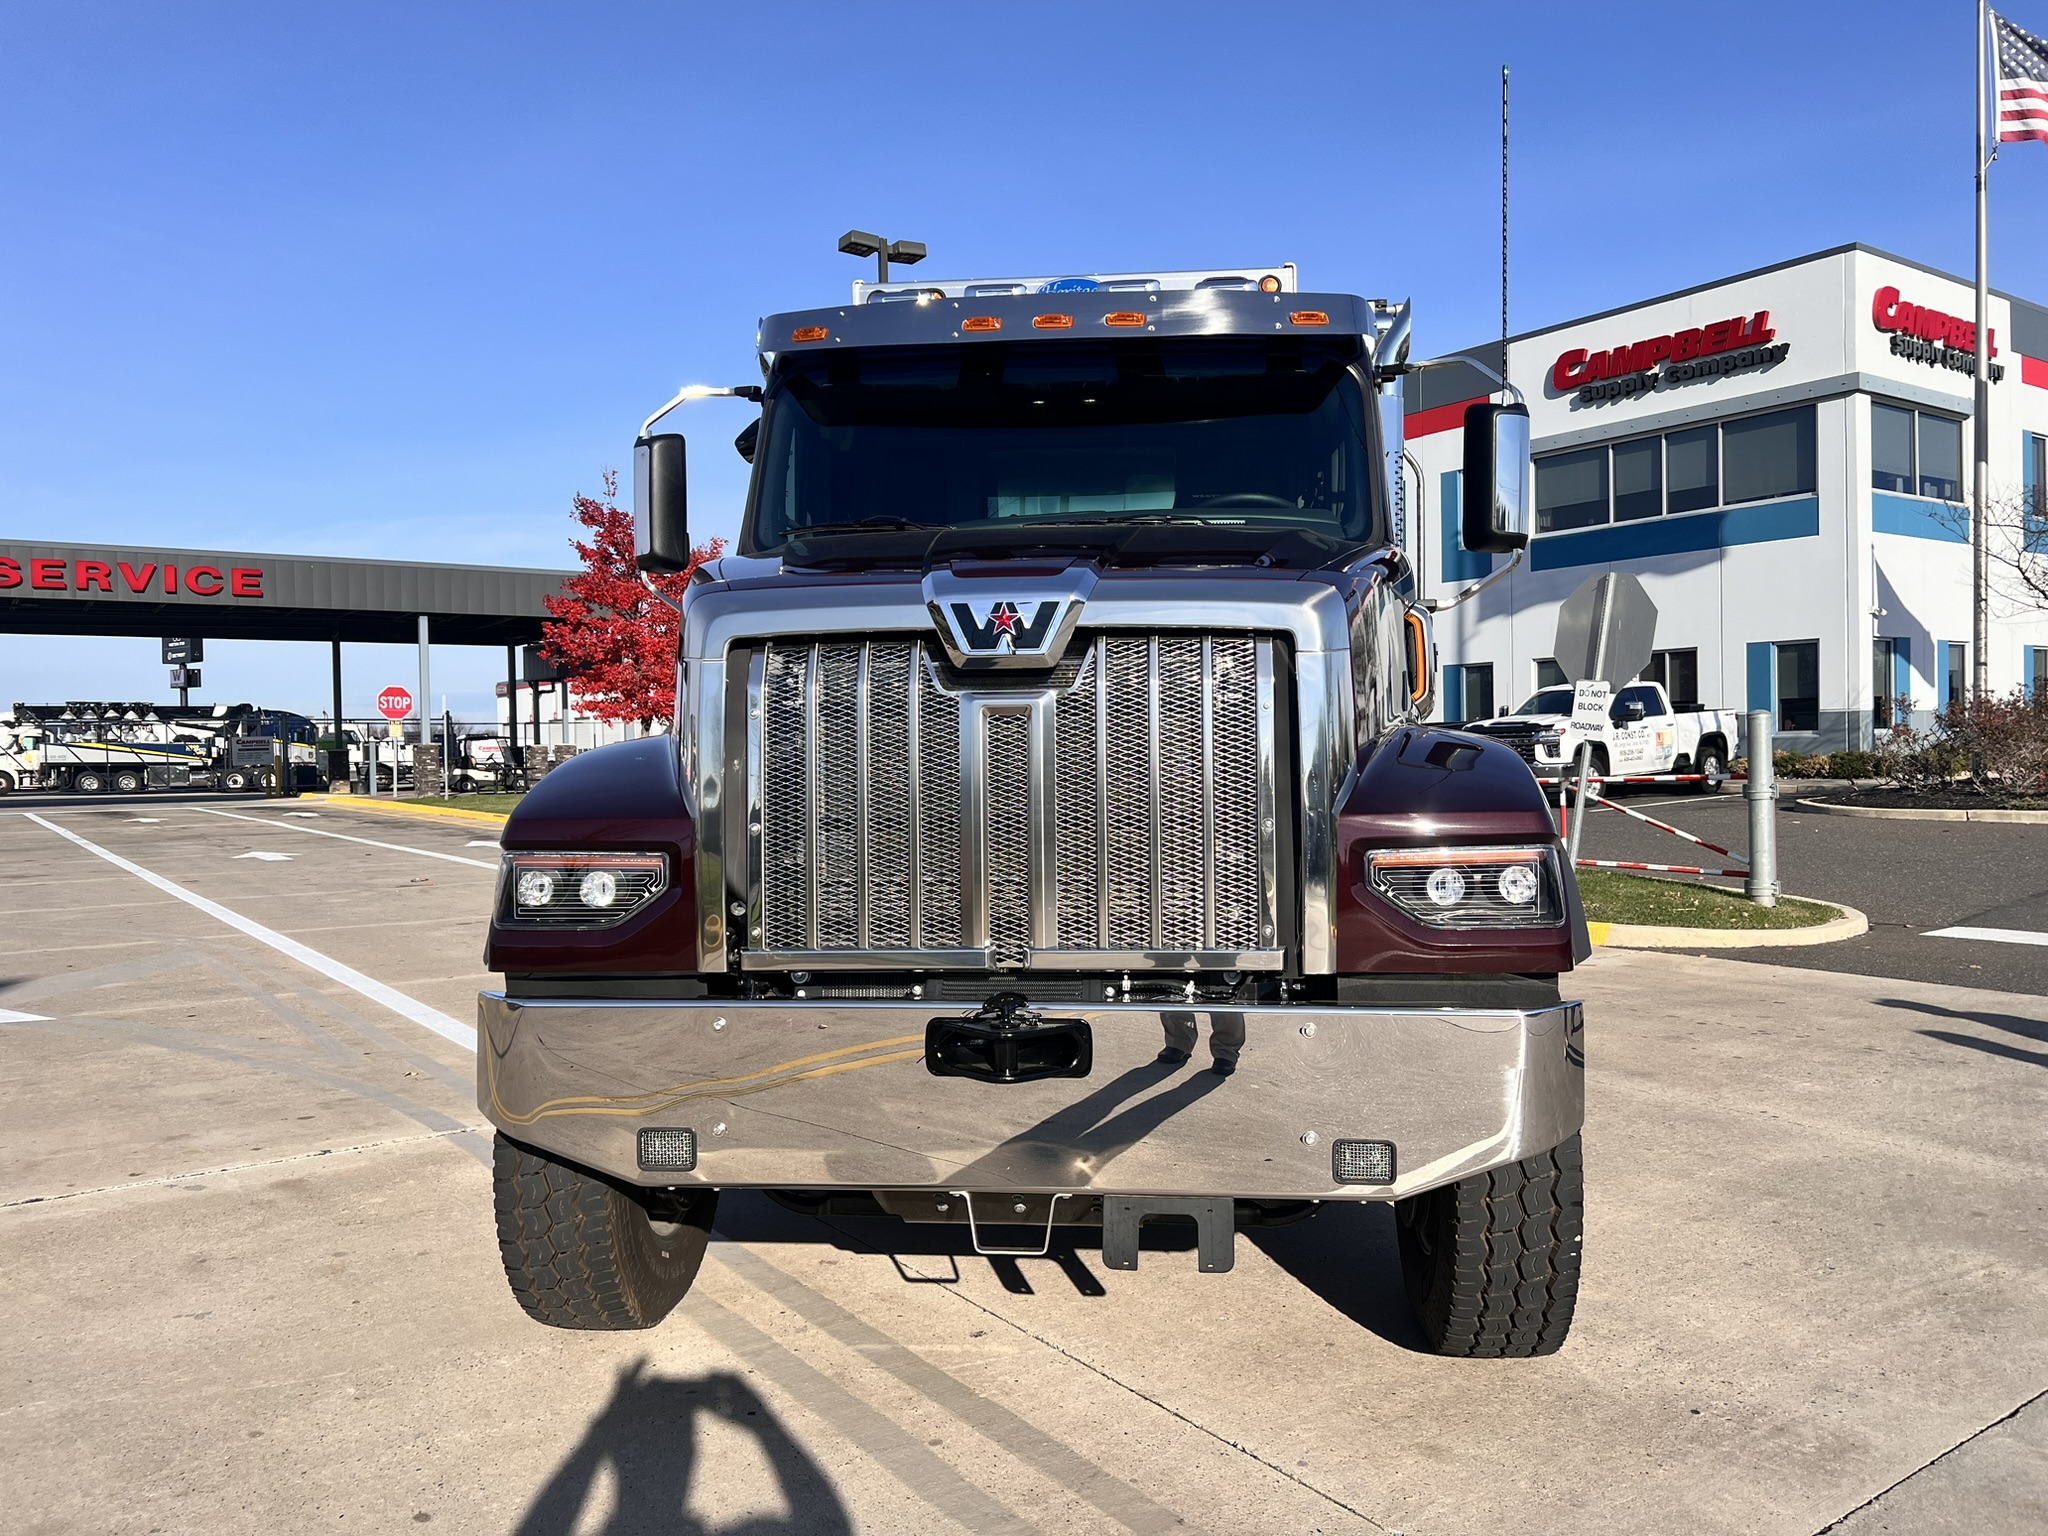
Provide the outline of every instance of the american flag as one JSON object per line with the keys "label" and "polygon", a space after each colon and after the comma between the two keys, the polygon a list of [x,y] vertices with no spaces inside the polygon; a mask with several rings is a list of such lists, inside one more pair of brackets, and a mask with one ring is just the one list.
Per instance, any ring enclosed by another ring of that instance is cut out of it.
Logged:
{"label": "american flag", "polygon": [[2033,138],[2048,143],[2048,43],[1993,12],[1992,19],[1997,58],[1998,108],[1998,141],[2003,142]]}

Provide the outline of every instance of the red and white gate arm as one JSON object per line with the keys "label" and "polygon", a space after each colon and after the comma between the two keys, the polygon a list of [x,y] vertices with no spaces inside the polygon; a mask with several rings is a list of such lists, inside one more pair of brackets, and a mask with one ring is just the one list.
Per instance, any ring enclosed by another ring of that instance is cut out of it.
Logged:
{"label": "red and white gate arm", "polygon": [[1588,791],[1588,798],[1613,810],[1691,843],[1730,858],[1747,860],[1745,855],[1736,853],[1730,849],[1712,843],[1634,810],[1617,804],[1604,796]]}
{"label": "red and white gate arm", "polygon": [[1581,858],[1575,861],[1577,867],[1614,869],[1738,878],[1746,878],[1750,872],[1746,869],[1717,869],[1626,861],[1603,860]]}

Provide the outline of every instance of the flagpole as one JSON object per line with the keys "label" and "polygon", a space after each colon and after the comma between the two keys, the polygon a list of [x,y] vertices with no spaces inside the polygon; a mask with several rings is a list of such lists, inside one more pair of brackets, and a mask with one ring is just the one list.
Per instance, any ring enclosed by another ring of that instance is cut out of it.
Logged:
{"label": "flagpole", "polygon": [[1988,560],[1986,499],[1989,456],[1989,366],[1987,193],[1988,183],[1987,119],[1987,74],[1988,0],[1979,0],[1977,26],[1976,192],[1976,300],[1972,512],[1972,583],[1973,611],[1972,696],[1981,699],[1989,692]]}

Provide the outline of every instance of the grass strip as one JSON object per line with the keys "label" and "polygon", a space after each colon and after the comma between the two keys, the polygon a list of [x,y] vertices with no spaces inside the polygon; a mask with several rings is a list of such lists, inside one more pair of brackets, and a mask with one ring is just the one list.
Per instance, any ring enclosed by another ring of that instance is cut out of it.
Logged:
{"label": "grass strip", "polygon": [[1812,926],[1833,920],[1841,914],[1834,908],[1824,904],[1781,897],[1774,908],[1760,907],[1738,892],[1685,880],[1656,878],[1603,870],[1578,871],[1579,886],[1589,921],[1634,925],[1690,927],[1708,929],[1786,929]]}

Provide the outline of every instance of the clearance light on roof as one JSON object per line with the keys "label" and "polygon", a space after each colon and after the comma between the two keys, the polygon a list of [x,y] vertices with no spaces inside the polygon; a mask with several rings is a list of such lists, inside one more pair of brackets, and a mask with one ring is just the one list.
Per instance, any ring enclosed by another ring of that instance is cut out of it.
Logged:
{"label": "clearance light on roof", "polygon": [[1290,313],[1290,322],[1297,326],[1328,326],[1330,317],[1326,312],[1318,310],[1303,310]]}
{"label": "clearance light on roof", "polygon": [[961,323],[962,332],[987,333],[1000,331],[1002,327],[1001,317],[990,315],[967,316]]}
{"label": "clearance light on roof", "polygon": [[1147,324],[1147,316],[1143,312],[1120,311],[1106,314],[1103,319],[1104,324],[1111,327],[1134,328],[1141,328]]}
{"label": "clearance light on roof", "polygon": [[827,338],[829,333],[827,328],[822,326],[806,326],[797,328],[792,333],[792,342],[799,343],[821,341]]}
{"label": "clearance light on roof", "polygon": [[1033,328],[1040,330],[1064,330],[1073,328],[1074,323],[1072,314],[1039,314],[1033,318]]}

